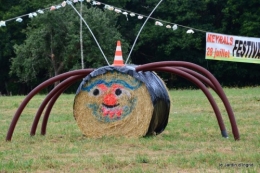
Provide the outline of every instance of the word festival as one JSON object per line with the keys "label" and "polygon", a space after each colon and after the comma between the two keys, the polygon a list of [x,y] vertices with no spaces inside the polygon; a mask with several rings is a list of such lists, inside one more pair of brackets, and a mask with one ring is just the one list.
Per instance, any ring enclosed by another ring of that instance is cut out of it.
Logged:
{"label": "word festival", "polygon": [[259,59],[260,57],[260,42],[247,41],[239,40],[235,40],[234,48],[233,49],[233,54],[231,55],[238,57],[252,58],[256,58]]}

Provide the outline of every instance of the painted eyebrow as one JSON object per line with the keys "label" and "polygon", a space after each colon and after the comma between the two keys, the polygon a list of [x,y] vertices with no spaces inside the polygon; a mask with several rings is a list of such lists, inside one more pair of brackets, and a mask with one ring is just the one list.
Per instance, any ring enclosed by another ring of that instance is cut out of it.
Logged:
{"label": "painted eyebrow", "polygon": [[88,92],[97,85],[102,84],[106,85],[107,87],[111,87],[112,85],[116,83],[117,84],[119,84],[129,89],[133,90],[139,88],[141,86],[141,82],[137,82],[136,81],[137,85],[131,85],[125,81],[123,80],[115,79],[117,80],[112,80],[109,82],[104,81],[106,80],[100,79],[95,81],[89,85],[85,87],[82,87],[83,92],[84,91],[88,91]]}

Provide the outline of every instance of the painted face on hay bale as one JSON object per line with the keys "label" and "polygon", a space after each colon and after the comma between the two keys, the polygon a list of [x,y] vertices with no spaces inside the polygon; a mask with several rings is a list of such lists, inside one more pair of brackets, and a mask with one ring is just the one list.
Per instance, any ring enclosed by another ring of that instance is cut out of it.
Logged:
{"label": "painted face on hay bale", "polygon": [[134,78],[123,75],[116,71],[112,71],[114,72],[109,72],[102,76],[96,78],[89,81],[82,87],[82,91],[86,91],[85,95],[89,100],[86,106],[91,109],[92,113],[97,120],[105,122],[111,122],[118,121],[124,118],[129,115],[136,106],[138,98],[133,92],[137,92],[141,85],[141,82]]}
{"label": "painted face on hay bale", "polygon": [[[158,126],[163,126],[163,130],[167,124],[164,123],[168,121],[169,109],[169,104],[164,105],[160,96],[160,92],[156,94],[150,92],[157,90],[155,88],[158,81],[154,82],[150,81],[150,84],[146,84],[145,81],[157,76],[153,72],[139,73],[135,72],[134,70],[128,67],[120,67],[106,66],[108,67],[103,67],[96,70],[86,77],[80,85],[75,98],[74,105],[74,116],[81,131],[88,137],[117,136],[139,137],[144,136],[155,131]],[[161,113],[162,113],[161,117],[164,118],[162,122],[157,116]]]}

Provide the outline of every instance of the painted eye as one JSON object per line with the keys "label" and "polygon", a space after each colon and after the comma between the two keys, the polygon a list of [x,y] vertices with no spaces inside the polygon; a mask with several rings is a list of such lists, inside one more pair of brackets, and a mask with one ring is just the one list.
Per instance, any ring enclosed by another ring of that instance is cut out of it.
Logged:
{"label": "painted eye", "polygon": [[120,89],[116,89],[115,92],[116,95],[119,96],[122,94],[122,90]]}
{"label": "painted eye", "polygon": [[95,88],[97,89],[94,89],[93,94],[94,96],[98,96],[100,93],[99,89]]}

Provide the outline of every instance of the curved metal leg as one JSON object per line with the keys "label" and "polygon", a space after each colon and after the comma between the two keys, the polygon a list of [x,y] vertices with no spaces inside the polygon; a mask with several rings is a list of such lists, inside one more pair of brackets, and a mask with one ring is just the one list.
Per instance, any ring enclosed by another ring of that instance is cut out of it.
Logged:
{"label": "curved metal leg", "polygon": [[84,76],[78,76],[80,77],[75,77],[73,80],[69,81],[65,84],[64,83],[64,87],[56,94],[55,95],[51,100],[49,103],[43,118],[41,130],[41,135],[45,135],[46,133],[46,129],[50,113],[53,106],[57,99],[63,91],[64,91],[70,86],[83,77]]}
{"label": "curved metal leg", "polygon": [[204,93],[208,99],[215,113],[218,122],[219,128],[220,126],[221,135],[224,137],[228,137],[227,134],[225,126],[223,122],[223,120],[221,114],[215,101],[211,94],[202,82],[193,76],[181,70],[177,69],[173,67],[159,67],[150,69],[152,72],[152,70],[157,71],[164,71],[176,74],[190,81],[199,87]]}
{"label": "curved metal leg", "polygon": [[211,88],[217,93],[218,93],[218,91],[209,79],[197,72],[189,69],[187,68],[175,66],[174,68],[176,68],[188,73],[192,75],[198,79]]}
{"label": "curved metal leg", "polygon": [[6,141],[11,141],[12,136],[16,125],[18,120],[19,120],[21,114],[23,110],[28,103],[34,95],[38,93],[39,91],[48,86],[56,82],[57,81],[62,80],[65,78],[75,75],[84,73],[89,72],[89,73],[93,71],[95,69],[85,69],[81,70],[77,70],[65,73],[62,74],[54,77],[42,83],[32,90],[23,101],[19,107],[18,108],[13,118],[8,130],[6,138]]}
{"label": "curved metal leg", "polygon": [[157,67],[163,67],[176,66],[180,66],[195,70],[200,72],[205,75],[209,79],[219,92],[219,96],[224,104],[225,107],[228,114],[232,129],[232,132],[234,136],[235,140],[239,140],[239,134],[234,115],[232,109],[228,100],[221,86],[215,77],[207,70],[202,67],[192,63],[181,61],[166,61],[162,62],[159,62],[151,63],[143,65],[136,67],[136,71],[146,71],[152,68]]}
{"label": "curved metal leg", "polygon": [[84,74],[85,75],[80,75],[74,76],[67,79],[63,81],[59,84],[53,89],[52,90],[46,97],[43,101],[39,108],[38,109],[38,110],[35,116],[34,121],[31,128],[31,133],[30,131],[31,136],[34,136],[36,131],[39,120],[44,109],[50,100],[51,98],[55,96],[57,92],[62,91],[63,93],[64,89],[65,91],[64,86],[68,85],[68,83],[73,82],[71,81],[77,80],[83,77],[84,76],[86,75]]}

